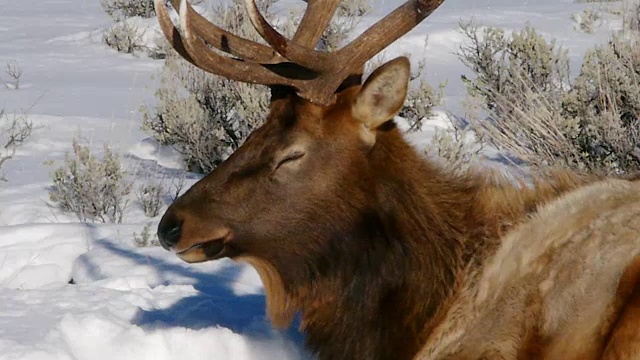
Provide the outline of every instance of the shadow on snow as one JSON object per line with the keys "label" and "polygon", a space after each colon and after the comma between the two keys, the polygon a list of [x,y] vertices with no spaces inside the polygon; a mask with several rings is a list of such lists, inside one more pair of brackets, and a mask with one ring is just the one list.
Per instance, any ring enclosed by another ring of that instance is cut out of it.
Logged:
{"label": "shadow on snow", "polygon": [[[168,276],[161,275],[175,275],[194,279],[193,287],[199,292],[195,295],[183,298],[168,308],[147,310],[139,309],[131,322],[147,330],[176,327],[182,327],[197,330],[207,328],[225,327],[236,333],[258,339],[270,338],[275,333],[279,333],[302,348],[303,339],[302,334],[297,331],[298,320],[286,331],[275,330],[270,325],[265,313],[265,297],[261,294],[238,295],[233,293],[227,284],[235,281],[241,272],[241,267],[230,262],[212,274],[208,274],[192,270],[188,267],[170,263],[158,258],[139,253],[113,243],[105,239],[95,240],[99,246],[121,257],[128,258],[141,265],[156,267],[161,276],[163,285],[173,285]],[[94,264],[87,264],[90,260],[84,257],[78,260],[83,262],[90,271],[100,271]]]}

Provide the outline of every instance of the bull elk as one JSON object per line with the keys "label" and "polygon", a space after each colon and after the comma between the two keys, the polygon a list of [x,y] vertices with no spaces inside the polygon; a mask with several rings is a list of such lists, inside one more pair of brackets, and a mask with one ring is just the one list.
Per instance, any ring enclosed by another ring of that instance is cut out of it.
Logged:
{"label": "bull elk", "polygon": [[486,171],[457,175],[419,155],[404,139],[392,120],[404,101],[410,75],[409,61],[402,56],[379,67],[362,84],[361,73],[365,62],[431,14],[445,0],[409,0],[334,54],[314,49],[340,0],[309,0],[301,23],[292,39],[285,38],[266,22],[253,0],[247,0],[248,17],[268,45],[252,42],[224,31],[204,19],[185,1],[171,0],[179,11],[180,31],[173,24],[163,0],[155,0],[156,9],[163,32],[175,50],[188,61],[205,71],[240,81],[270,86],[272,98],[267,119],[231,157],[170,205],[157,228],[162,245],[189,263],[227,258],[251,263],[260,275],[266,294],[267,313],[274,326],[287,327],[298,313],[308,349],[322,359],[484,359],[505,358],[594,359],[609,356],[639,356],[640,290],[637,279],[640,269],[640,184],[622,180],[591,180],[560,174],[542,179],[534,186],[519,186],[492,176]]}

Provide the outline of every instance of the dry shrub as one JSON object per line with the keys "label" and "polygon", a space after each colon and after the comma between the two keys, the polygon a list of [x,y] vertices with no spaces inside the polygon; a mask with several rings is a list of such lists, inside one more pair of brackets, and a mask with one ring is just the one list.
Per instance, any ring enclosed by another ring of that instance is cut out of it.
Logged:
{"label": "dry shrub", "polygon": [[466,173],[469,169],[478,164],[484,147],[483,140],[475,138],[475,133],[468,127],[464,126],[455,120],[452,120],[451,129],[437,129],[432,139],[431,144],[426,148],[426,153],[435,156],[443,161],[446,167],[456,173]]}
{"label": "dry shrub", "polygon": [[121,21],[131,17],[140,16],[138,17],[148,18],[155,17],[154,0],[99,0],[104,11],[116,21]]}
{"label": "dry shrub", "polygon": [[472,79],[462,76],[470,94],[484,98],[487,108],[493,111],[500,111],[494,94],[510,94],[521,93],[532,87],[541,92],[551,94],[564,91],[569,81],[569,65],[567,52],[555,46],[555,41],[548,42],[532,28],[528,27],[520,32],[514,32],[509,38],[502,29],[492,28],[481,29],[477,24],[472,21],[460,24],[461,31],[468,41],[459,48],[458,55],[461,60],[476,76]]}
{"label": "dry shrub", "polygon": [[[163,59],[167,56],[165,47],[169,45],[164,41],[155,45],[145,44],[144,38],[146,34],[147,29],[138,25],[139,21],[133,18],[151,18],[156,16],[153,0],[100,0],[104,11],[113,19],[113,24],[103,31],[103,42],[119,52],[134,54],[140,52],[144,52],[150,57],[156,59]],[[164,2],[170,6],[169,0]],[[192,1],[192,3],[198,3],[201,1]]]}
{"label": "dry shrub", "polygon": [[53,185],[49,192],[50,199],[60,207],[62,211],[75,213],[79,220],[83,222],[106,222],[121,223],[128,203],[128,196],[131,191],[131,185],[120,162],[120,158],[111,151],[109,147],[105,145],[102,159],[98,159],[91,151],[89,147],[79,144],[75,138],[73,144],[73,154],[66,154],[64,165],[54,171],[52,175]]}
{"label": "dry shrub", "polygon": [[602,16],[600,12],[595,10],[591,8],[585,8],[581,13],[577,14],[573,14],[571,17],[574,23],[574,29],[588,34],[594,33],[601,24]]}
{"label": "dry shrub", "polygon": [[640,35],[640,2],[636,0],[630,0],[628,1],[624,1],[622,8],[623,32],[626,33],[637,36]]}
{"label": "dry shrub", "polygon": [[9,90],[20,90],[20,81],[23,71],[19,63],[15,60],[11,60],[6,63],[5,74],[10,79],[9,82],[5,82],[5,88]]}
{"label": "dry shrub", "polygon": [[444,88],[446,83],[440,84],[436,90],[425,80],[424,75],[425,61],[423,60],[418,63],[418,69],[412,76],[412,83],[417,83],[417,85],[410,84],[405,102],[398,115],[406,119],[409,125],[408,132],[418,131],[421,129],[424,122],[433,116],[433,108],[442,105]]}
{"label": "dry shrub", "polygon": [[0,181],[7,181],[4,175],[1,171],[4,164],[15,156],[16,151],[26,140],[31,134],[33,130],[33,122],[25,115],[17,115],[15,114],[11,116],[5,114],[3,109],[0,109]]}
{"label": "dry shrub", "polygon": [[103,42],[119,52],[133,54],[146,49],[146,48],[143,44],[144,30],[132,23],[127,21],[122,21],[114,24],[103,32]]}
{"label": "dry shrub", "polygon": [[580,151],[589,169],[601,170],[607,173],[625,173],[637,171],[640,167],[640,50],[637,40],[626,40],[614,38],[608,44],[597,47],[587,52],[580,72],[571,89],[564,98],[562,106],[564,116],[573,127],[571,136],[575,145]]}
{"label": "dry shrub", "polygon": [[498,147],[535,166],[566,166],[574,169],[602,174],[623,174],[640,170],[640,123],[638,119],[640,108],[640,88],[639,84],[640,52],[634,40],[615,38],[605,45],[599,46],[587,52],[579,75],[570,81],[565,51],[555,48],[553,41],[547,42],[529,28],[508,38],[498,29],[484,29],[484,37],[480,37],[478,28],[463,27],[463,31],[471,41],[460,50],[461,59],[478,75],[474,80],[466,79],[469,93],[482,99],[489,119],[471,119],[477,131]]}
{"label": "dry shrub", "polygon": [[154,110],[145,109],[143,128],[161,144],[174,146],[183,156],[190,170],[203,173],[210,172],[241,144],[244,139],[259,123],[263,117],[261,113],[265,112],[268,96],[266,89],[227,80],[217,76],[210,75],[186,63],[172,51],[167,59],[161,75],[163,84],[156,92],[157,104]]}
{"label": "dry shrub", "polygon": [[163,200],[168,191],[162,181],[148,181],[148,182],[139,186],[135,194],[138,201],[146,217],[155,217],[159,215],[161,209],[164,204]]}
{"label": "dry shrub", "polygon": [[365,15],[371,11],[372,7],[369,0],[350,0],[346,1],[342,1],[339,5],[336,14],[341,17],[349,17],[351,18]]}
{"label": "dry shrub", "polygon": [[[144,130],[164,145],[172,145],[182,154],[191,171],[204,173],[210,172],[241,144],[251,131],[261,123],[268,105],[269,95],[265,87],[252,85],[233,81],[207,73],[192,66],[172,50],[169,52],[160,76],[162,84],[155,94],[157,101],[155,109],[144,108]],[[259,37],[245,16],[244,6],[240,0],[234,0],[233,5],[215,12],[215,17],[212,21],[241,36],[255,40]],[[270,15],[268,7],[262,9],[265,14]]]}
{"label": "dry shrub", "polygon": [[[508,97],[501,94],[493,94],[497,107],[496,112],[489,112],[494,115],[486,119],[472,119],[475,130],[484,135],[495,145],[529,164],[539,167],[545,167],[559,164],[583,170],[578,150],[573,146],[568,135],[572,127],[561,115],[561,102],[552,99],[534,90],[524,89],[523,91]],[[500,117],[494,114],[501,113]]]}
{"label": "dry shrub", "polygon": [[133,232],[133,241],[136,246],[139,247],[160,246],[160,243],[156,233],[151,231],[151,223],[147,223],[143,228],[140,234]]}

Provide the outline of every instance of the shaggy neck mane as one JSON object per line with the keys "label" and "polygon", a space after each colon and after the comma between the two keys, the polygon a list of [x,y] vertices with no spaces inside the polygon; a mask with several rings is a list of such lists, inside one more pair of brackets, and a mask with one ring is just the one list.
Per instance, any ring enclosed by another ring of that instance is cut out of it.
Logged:
{"label": "shaggy neck mane", "polygon": [[381,131],[376,144],[370,153],[370,161],[375,179],[376,204],[370,211],[360,214],[351,227],[331,234],[331,250],[310,260],[316,268],[316,276],[293,279],[291,272],[305,273],[303,266],[279,264],[275,269],[264,263],[255,263],[265,283],[269,315],[276,325],[286,325],[296,311],[301,314],[301,329],[305,332],[308,347],[322,359],[354,358],[373,359],[411,359],[429,335],[430,321],[437,310],[444,306],[461,270],[469,266],[476,266],[483,254],[493,249],[502,233],[525,217],[540,204],[577,185],[581,180],[567,176],[556,176],[554,181],[536,183],[535,190],[485,175],[456,175],[428,161],[405,142],[394,125],[385,131]]}

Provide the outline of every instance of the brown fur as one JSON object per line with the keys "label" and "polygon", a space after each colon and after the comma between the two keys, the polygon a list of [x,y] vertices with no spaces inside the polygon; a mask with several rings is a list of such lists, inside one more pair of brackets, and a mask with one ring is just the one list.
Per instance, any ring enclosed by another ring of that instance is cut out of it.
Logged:
{"label": "brown fur", "polygon": [[619,309],[619,313],[614,324],[604,329],[608,335],[605,348],[602,357],[603,360],[623,360],[640,358],[640,257],[636,257],[632,263],[627,268],[622,276],[618,287],[616,303],[614,306],[615,311]]}
{"label": "brown fur", "polygon": [[[544,320],[551,304],[557,303],[561,288],[554,287],[561,279],[566,286],[582,275],[571,271],[571,255],[579,251],[562,242],[602,221],[589,205],[580,207],[579,189],[598,180],[558,171],[541,177],[530,186],[508,180],[484,170],[457,175],[428,161],[405,141],[393,122],[370,125],[356,119],[351,107],[364,92],[359,86],[341,91],[335,104],[326,107],[307,102],[292,94],[273,101],[267,123],[253,134],[235,154],[176,201],[166,213],[159,227],[180,222],[183,234],[176,247],[186,261],[204,261],[225,256],[249,262],[258,270],[267,291],[267,312],[275,326],[288,326],[295,313],[299,313],[309,349],[323,359],[409,359],[419,353],[421,358],[479,359],[584,356],[603,349],[603,342],[562,323],[554,333]],[[603,190],[612,199],[594,200],[614,213],[622,200],[604,184]],[[375,102],[391,109],[398,104],[393,95],[375,93]],[[623,312],[620,328],[635,315]],[[582,319],[585,328],[604,324]],[[531,248],[532,260],[517,250]],[[628,199],[634,199],[623,185],[618,186]],[[581,347],[563,347],[564,341],[572,341]],[[621,329],[611,335],[614,340],[624,336]],[[586,244],[598,243],[598,237],[587,237]],[[612,288],[613,276],[601,283]],[[376,113],[376,108],[355,113]],[[384,90],[384,82],[371,89]],[[523,269],[516,261],[526,259]],[[587,306],[582,297],[576,304]],[[382,77],[393,82],[396,76]],[[593,196],[595,190],[583,190]],[[609,311],[618,314],[615,305]]]}
{"label": "brown fur", "polygon": [[[604,348],[634,351],[637,343],[633,329],[638,327],[634,305],[640,247],[640,184],[617,180],[608,180],[595,183],[562,196],[543,207],[528,221],[517,226],[506,235],[497,250],[485,258],[480,267],[467,269],[460,277],[459,285],[435,318],[438,322],[417,358],[422,359],[470,359],[493,358],[504,359],[533,358],[556,359],[599,359]],[[608,355],[617,350],[607,350]]]}

